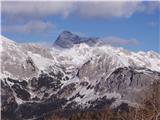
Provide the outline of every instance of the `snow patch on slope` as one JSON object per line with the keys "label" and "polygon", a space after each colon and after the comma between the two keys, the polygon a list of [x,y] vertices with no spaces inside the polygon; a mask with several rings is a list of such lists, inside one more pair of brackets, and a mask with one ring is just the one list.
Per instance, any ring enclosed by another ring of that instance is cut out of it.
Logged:
{"label": "snow patch on slope", "polygon": [[34,53],[33,53],[29,51],[28,54],[32,59],[37,68],[39,68],[39,70],[45,70],[48,66],[53,65],[54,65],[55,61],[54,63],[54,60],[49,59],[41,56],[41,55]]}

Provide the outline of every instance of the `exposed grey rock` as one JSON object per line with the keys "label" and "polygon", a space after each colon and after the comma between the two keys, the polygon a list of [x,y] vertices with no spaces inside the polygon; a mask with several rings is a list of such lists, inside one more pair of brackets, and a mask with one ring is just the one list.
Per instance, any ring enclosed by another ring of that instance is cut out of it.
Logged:
{"label": "exposed grey rock", "polygon": [[15,113],[18,106],[17,102],[16,104],[15,96],[14,96],[12,91],[10,87],[5,83],[1,81],[1,109],[2,119],[6,120],[10,120],[15,119]]}
{"label": "exposed grey rock", "polygon": [[65,31],[61,33],[58,37],[54,44],[59,46],[63,48],[68,48],[73,47],[74,44],[87,43],[85,44],[91,45],[91,46],[96,44],[98,42],[98,38],[93,38],[81,37],[75,34],[68,31]]}
{"label": "exposed grey rock", "polygon": [[147,88],[151,85],[152,85],[154,81],[160,80],[160,73],[158,72],[151,71],[147,69],[143,68],[138,68],[127,67],[123,68],[119,68],[114,71],[107,79],[102,80],[96,85],[95,90],[96,92],[100,92],[102,94],[106,92],[113,92],[120,93],[122,97],[123,100],[127,100],[131,102],[139,103],[142,102],[144,94],[143,91],[144,93],[145,88]]}

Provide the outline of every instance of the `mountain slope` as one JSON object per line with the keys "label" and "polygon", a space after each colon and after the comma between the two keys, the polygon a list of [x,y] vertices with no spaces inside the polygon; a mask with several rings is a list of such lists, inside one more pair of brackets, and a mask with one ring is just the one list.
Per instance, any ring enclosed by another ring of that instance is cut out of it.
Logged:
{"label": "mountain slope", "polygon": [[1,72],[1,78],[2,87],[1,91],[2,103],[2,115],[3,119],[12,119],[16,120],[27,119],[38,119],[47,113],[59,110],[66,114],[68,111],[98,109],[109,108],[109,107],[113,108],[118,106],[122,103],[126,103],[132,106],[139,105],[142,101],[144,95],[143,91],[151,85],[155,81],[160,80],[160,54],[153,51],[146,52],[131,52],[121,48],[116,48],[106,45],[98,45],[90,46],[84,43],[77,44],[68,49],[54,48],[44,48],[37,45],[29,44],[18,44],[4,37],[1,37],[2,41],[1,62],[2,67]]}

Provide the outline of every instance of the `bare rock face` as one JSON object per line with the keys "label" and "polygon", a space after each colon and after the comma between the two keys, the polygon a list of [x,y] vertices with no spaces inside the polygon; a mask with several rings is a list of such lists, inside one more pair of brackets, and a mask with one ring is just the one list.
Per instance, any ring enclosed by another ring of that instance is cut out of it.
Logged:
{"label": "bare rock face", "polygon": [[121,95],[121,99],[131,101],[129,102],[139,103],[143,101],[144,92],[145,88],[149,87],[155,81],[160,80],[160,73],[158,72],[151,71],[147,69],[143,68],[138,68],[126,67],[124,68],[119,68],[117,69],[113,72],[111,74],[107,79],[103,80],[102,80],[96,85],[96,89],[94,89],[98,92],[104,93],[107,92],[113,92],[120,93]]}
{"label": "bare rock face", "polygon": [[2,119],[6,120],[9,119],[11,120],[15,118],[15,113],[17,106],[18,108],[18,103],[17,105],[15,98],[11,89],[8,85],[5,85],[5,83],[1,82],[1,109]]}
{"label": "bare rock face", "polygon": [[63,48],[70,48],[74,46],[74,44],[86,43],[86,44],[90,45],[94,45],[98,42],[97,39],[99,38],[93,38],[81,37],[75,34],[68,31],[65,31],[60,34],[55,42],[55,45],[59,46]]}

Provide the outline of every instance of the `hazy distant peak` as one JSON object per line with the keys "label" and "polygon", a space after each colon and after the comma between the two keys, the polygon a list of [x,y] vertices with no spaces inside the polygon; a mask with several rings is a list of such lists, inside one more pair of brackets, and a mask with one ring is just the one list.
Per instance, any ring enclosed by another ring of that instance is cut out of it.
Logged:
{"label": "hazy distant peak", "polygon": [[99,41],[97,39],[99,38],[89,37],[82,37],[76,34],[69,31],[63,31],[58,37],[55,42],[54,44],[59,46],[63,48],[69,48],[73,47],[74,43],[75,44],[85,43],[89,45],[93,45],[97,43]]}

